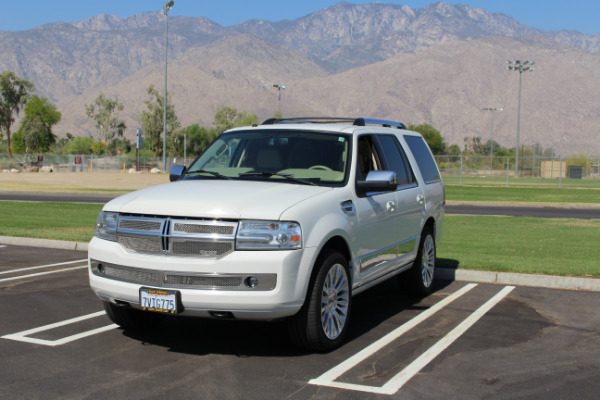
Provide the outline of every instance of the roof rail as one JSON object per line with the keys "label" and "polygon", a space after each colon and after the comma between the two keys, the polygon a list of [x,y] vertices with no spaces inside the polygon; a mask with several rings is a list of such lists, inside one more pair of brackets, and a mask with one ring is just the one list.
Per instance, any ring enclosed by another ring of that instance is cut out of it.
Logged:
{"label": "roof rail", "polygon": [[403,123],[385,120],[362,118],[329,117],[302,117],[298,118],[271,118],[264,121],[261,125],[287,124],[298,123],[348,123],[357,126],[376,125],[380,125],[384,127],[394,127],[400,129],[407,129]]}
{"label": "roof rail", "polygon": [[395,127],[399,129],[407,129],[405,125],[403,123],[385,120],[376,119],[358,118],[354,120],[354,125],[360,126],[364,126],[367,124],[376,125],[380,125],[384,127]]}

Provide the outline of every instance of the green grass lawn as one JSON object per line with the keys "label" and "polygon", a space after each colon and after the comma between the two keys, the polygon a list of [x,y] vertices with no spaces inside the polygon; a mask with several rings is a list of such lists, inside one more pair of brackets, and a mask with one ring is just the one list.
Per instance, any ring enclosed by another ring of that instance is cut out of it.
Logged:
{"label": "green grass lawn", "polygon": [[99,204],[83,204],[48,202],[17,202],[1,201],[0,206],[0,235],[5,236],[27,237],[76,241],[89,241],[93,235],[96,218],[103,206]]}
{"label": "green grass lawn", "polygon": [[[593,189],[600,189],[600,179],[596,178],[592,179],[570,179],[564,178],[560,180],[557,178],[550,179],[550,178],[524,177],[515,178],[511,176],[508,183],[508,187],[553,188],[570,188]],[[449,185],[459,185],[459,184],[471,186],[507,186],[506,176],[478,175],[463,175],[462,182],[459,174],[455,173],[442,173],[442,177],[445,183]]]}
{"label": "green grass lawn", "polygon": [[598,243],[600,232],[600,220],[522,218],[518,217],[446,215],[442,239],[438,245],[439,266],[448,267],[511,272],[600,277],[600,247]]}
{"label": "green grass lawn", "polygon": [[[546,274],[600,277],[600,248],[598,241],[600,230],[600,221],[591,220],[525,218],[521,217],[471,216],[446,215],[442,240],[438,245],[439,266],[445,267]],[[90,204],[18,202],[0,202],[0,236],[30,237],[88,242],[93,235],[96,217],[103,205]]]}
{"label": "green grass lawn", "polygon": [[595,205],[600,204],[600,189],[574,188],[548,188],[484,186],[452,185],[446,183],[446,197],[448,201],[481,202],[510,202],[543,203],[574,204],[584,205],[587,204]]}

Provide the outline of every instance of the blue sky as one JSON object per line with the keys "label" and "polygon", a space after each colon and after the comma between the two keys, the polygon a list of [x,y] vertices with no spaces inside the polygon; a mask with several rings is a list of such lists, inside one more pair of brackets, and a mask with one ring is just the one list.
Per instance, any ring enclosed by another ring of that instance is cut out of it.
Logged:
{"label": "blue sky", "polygon": [[[28,30],[40,25],[55,22],[68,22],[84,20],[94,15],[104,13],[124,17],[144,12],[162,9],[164,0],[64,0],[57,1],[40,0],[0,0],[0,31],[11,31]],[[600,0],[467,0],[457,1],[447,0],[452,4],[465,4],[492,12],[501,12],[512,16],[523,24],[544,30],[577,30],[583,33],[594,34],[600,33]],[[170,15],[179,16],[204,16],[224,26],[234,25],[250,19],[262,19],[272,21],[287,19],[296,19],[319,9],[325,8],[339,2],[335,0],[176,0]],[[412,8],[421,8],[435,1],[425,0],[390,0],[381,2],[407,5]],[[354,0],[346,0],[352,3],[370,3],[374,1]]]}

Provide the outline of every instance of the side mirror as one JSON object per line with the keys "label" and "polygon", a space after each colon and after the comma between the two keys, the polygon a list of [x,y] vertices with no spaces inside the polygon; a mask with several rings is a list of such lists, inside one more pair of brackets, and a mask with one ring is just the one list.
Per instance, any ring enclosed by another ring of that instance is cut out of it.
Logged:
{"label": "side mirror", "polygon": [[170,173],[169,178],[170,182],[176,181],[183,177],[186,171],[186,166],[180,165],[173,165],[170,170]]}
{"label": "side mirror", "polygon": [[368,173],[366,180],[357,182],[357,188],[364,194],[371,192],[385,192],[392,191],[396,190],[398,185],[397,180],[396,173],[392,171],[379,171],[373,170]]}

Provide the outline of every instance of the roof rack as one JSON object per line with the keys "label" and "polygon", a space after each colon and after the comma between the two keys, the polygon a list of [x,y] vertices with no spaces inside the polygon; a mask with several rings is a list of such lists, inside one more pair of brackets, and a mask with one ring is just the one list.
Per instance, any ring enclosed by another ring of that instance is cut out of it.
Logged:
{"label": "roof rack", "polygon": [[407,129],[403,123],[385,120],[365,118],[356,118],[334,117],[301,117],[299,118],[271,118],[264,121],[261,125],[287,124],[298,123],[349,123],[356,126],[376,125],[380,125],[384,127],[394,127],[398,129]]}

